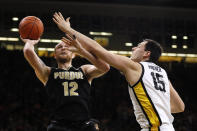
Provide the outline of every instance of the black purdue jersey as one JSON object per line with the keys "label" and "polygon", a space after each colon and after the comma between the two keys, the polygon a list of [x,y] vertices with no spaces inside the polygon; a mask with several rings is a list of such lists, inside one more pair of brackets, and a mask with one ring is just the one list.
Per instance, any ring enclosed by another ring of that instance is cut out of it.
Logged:
{"label": "black purdue jersey", "polygon": [[51,73],[50,73],[48,81],[46,85],[49,100],[50,116],[51,120],[72,121],[86,120],[89,119],[89,111],[90,91],[90,85],[88,81],[81,68],[75,69],[77,68],[72,67],[68,70],[67,70],[56,68],[51,68]]}

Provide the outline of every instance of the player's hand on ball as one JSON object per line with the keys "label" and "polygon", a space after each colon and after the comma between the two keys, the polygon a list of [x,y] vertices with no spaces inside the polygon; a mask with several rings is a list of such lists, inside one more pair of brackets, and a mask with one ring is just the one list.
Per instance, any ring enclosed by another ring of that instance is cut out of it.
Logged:
{"label": "player's hand on ball", "polygon": [[21,40],[25,43],[29,43],[33,45],[37,44],[40,40],[40,38],[37,40],[24,39],[20,36]]}
{"label": "player's hand on ball", "polygon": [[56,11],[53,16],[53,20],[57,25],[60,30],[64,32],[67,32],[70,28],[70,21],[69,23],[70,17],[69,17],[65,20],[61,13],[59,12],[57,13]]}
{"label": "player's hand on ball", "polygon": [[21,37],[21,38],[35,40],[39,39],[42,35],[44,30],[44,26],[42,22],[38,17],[34,16],[28,16],[24,18],[20,21],[19,26],[19,33]]}

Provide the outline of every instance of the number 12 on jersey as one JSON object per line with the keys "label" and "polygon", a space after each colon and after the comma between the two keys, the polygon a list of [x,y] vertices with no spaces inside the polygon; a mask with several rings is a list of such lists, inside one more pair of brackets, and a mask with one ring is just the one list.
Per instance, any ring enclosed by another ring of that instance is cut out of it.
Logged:
{"label": "number 12 on jersey", "polygon": [[62,84],[64,87],[64,96],[79,96],[78,92],[76,92],[78,88],[78,84],[75,82],[63,82]]}

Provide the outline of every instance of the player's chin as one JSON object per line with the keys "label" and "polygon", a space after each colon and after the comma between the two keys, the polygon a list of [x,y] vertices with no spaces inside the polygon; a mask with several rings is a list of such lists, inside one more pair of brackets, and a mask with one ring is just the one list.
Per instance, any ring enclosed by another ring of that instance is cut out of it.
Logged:
{"label": "player's chin", "polygon": [[57,59],[56,60],[61,63],[65,63],[69,61],[71,59],[65,58],[60,58],[60,57]]}
{"label": "player's chin", "polygon": [[68,61],[71,59],[68,55],[60,55],[59,59],[63,60]]}

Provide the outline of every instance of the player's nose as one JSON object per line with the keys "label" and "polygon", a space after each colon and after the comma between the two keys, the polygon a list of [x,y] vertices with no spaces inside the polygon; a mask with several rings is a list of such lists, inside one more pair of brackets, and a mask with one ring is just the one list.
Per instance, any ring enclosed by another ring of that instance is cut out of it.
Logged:
{"label": "player's nose", "polygon": [[133,47],[132,50],[133,51],[137,48],[135,47]]}

